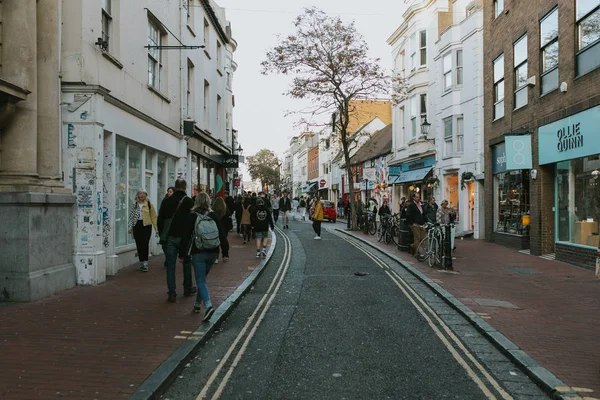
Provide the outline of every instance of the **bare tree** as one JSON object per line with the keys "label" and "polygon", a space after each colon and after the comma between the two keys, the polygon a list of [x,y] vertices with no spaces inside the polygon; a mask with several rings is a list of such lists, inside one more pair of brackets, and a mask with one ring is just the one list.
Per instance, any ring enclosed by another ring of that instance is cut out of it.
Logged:
{"label": "bare tree", "polygon": [[[327,115],[328,121],[330,115],[335,115],[333,123],[333,131],[339,137],[344,155],[346,172],[351,196],[355,193],[350,160],[350,148],[356,139],[349,136],[348,127],[353,111],[352,100],[363,100],[386,96],[394,89],[391,77],[379,66],[379,60],[367,57],[368,47],[362,36],[357,32],[354,23],[346,23],[338,17],[332,17],[317,8],[308,8],[294,21],[295,33],[284,38],[280,36],[278,44],[267,52],[266,60],[262,62],[263,74],[273,72],[294,76],[291,86],[285,94],[293,98],[310,100],[312,106],[299,112],[310,117],[301,121],[310,124],[320,116]],[[357,227],[355,204],[350,197],[353,230]]]}

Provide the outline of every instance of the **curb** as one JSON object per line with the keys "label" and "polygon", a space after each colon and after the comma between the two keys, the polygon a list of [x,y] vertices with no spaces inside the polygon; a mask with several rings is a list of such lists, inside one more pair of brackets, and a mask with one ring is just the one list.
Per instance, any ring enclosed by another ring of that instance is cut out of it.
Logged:
{"label": "curb", "polygon": [[[465,317],[480,333],[490,341],[551,397],[558,400],[572,400],[583,399],[572,390],[570,386],[565,383],[530,357],[513,342],[485,321],[477,314],[438,284],[432,281],[428,276],[395,255],[385,253],[388,257],[396,261],[405,269],[425,284],[452,307]],[[334,229],[339,232],[351,237],[376,250],[383,251],[379,247],[354,234],[347,231],[336,228]]]}
{"label": "curb", "polygon": [[206,342],[220,325],[233,310],[247,292],[249,292],[255,282],[260,276],[271,259],[275,250],[277,242],[276,236],[273,231],[271,239],[272,242],[266,257],[244,281],[217,309],[208,324],[203,322],[191,336],[182,344],[142,383],[130,398],[130,400],[145,400],[158,399],[160,395],[175,379],[178,374],[183,370],[185,364],[191,359],[192,353]]}

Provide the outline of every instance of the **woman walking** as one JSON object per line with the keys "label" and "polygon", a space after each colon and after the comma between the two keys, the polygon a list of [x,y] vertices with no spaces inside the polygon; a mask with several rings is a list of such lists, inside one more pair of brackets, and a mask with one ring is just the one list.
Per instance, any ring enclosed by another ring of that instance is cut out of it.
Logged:
{"label": "woman walking", "polygon": [[182,258],[190,254],[197,286],[198,290],[196,296],[196,300],[193,309],[194,313],[199,313],[203,302],[205,310],[203,321],[208,321],[214,312],[206,282],[206,278],[219,253],[219,246],[207,249],[200,249],[196,247],[195,234],[196,224],[197,218],[206,217],[211,218],[218,226],[219,219],[215,212],[211,211],[210,206],[210,196],[205,192],[201,192],[196,196],[194,205],[189,216],[183,233],[181,245],[179,251],[179,257]]}
{"label": "woman walking", "polygon": [[251,201],[249,197],[246,197],[243,202],[241,218],[241,227],[243,238],[243,244],[250,243],[252,235],[251,218],[251,211],[250,213],[251,205]]}
{"label": "woman walking", "polygon": [[136,245],[139,260],[141,263],[140,269],[144,272],[148,272],[149,243],[152,232],[152,226],[156,232],[158,232],[156,210],[149,200],[147,192],[143,189],[139,189],[136,196],[136,200],[129,214],[128,229],[129,234],[133,234]]}
{"label": "woman walking", "polygon": [[323,213],[323,207],[321,202],[320,197],[316,196],[314,203],[314,212],[312,217],[313,219],[313,229],[317,235],[313,238],[316,240],[321,240],[321,224],[324,218]]}
{"label": "woman walking", "polygon": [[[228,216],[228,208],[223,198],[218,197],[215,201],[213,207],[213,212],[217,215],[218,219],[217,225],[218,225],[221,252],[223,263],[227,263],[229,259],[229,244],[227,236],[230,229],[230,219]],[[218,256],[215,262],[216,264],[218,261]]]}

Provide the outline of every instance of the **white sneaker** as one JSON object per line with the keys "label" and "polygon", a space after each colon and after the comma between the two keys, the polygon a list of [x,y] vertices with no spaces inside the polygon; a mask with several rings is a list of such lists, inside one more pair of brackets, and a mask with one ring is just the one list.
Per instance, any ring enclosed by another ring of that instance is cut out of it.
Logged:
{"label": "white sneaker", "polygon": [[218,264],[219,262],[219,261],[217,258],[214,262],[214,264]]}
{"label": "white sneaker", "polygon": [[319,236],[315,236],[314,239],[317,240],[321,240],[321,237]]}

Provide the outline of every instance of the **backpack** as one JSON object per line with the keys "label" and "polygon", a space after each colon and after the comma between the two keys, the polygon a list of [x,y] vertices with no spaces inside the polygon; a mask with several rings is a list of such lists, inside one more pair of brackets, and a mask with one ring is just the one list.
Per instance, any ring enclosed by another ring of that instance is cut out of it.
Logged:
{"label": "backpack", "polygon": [[219,232],[217,224],[208,214],[204,214],[196,213],[197,217],[195,223],[194,240],[195,247],[200,250],[208,250],[216,248],[220,245]]}

